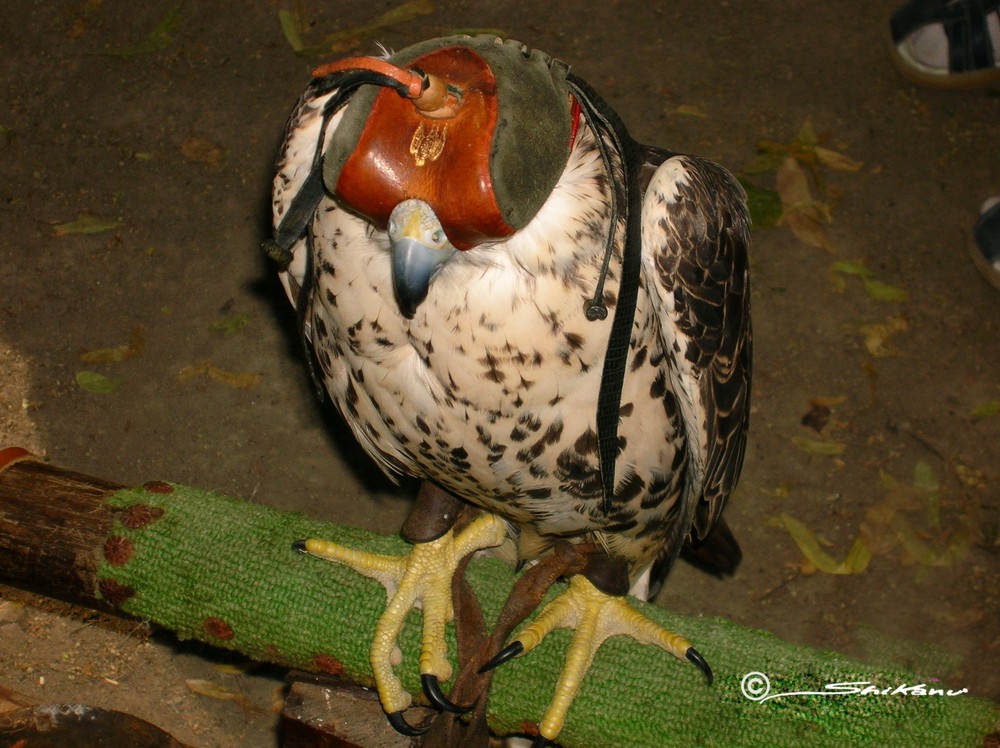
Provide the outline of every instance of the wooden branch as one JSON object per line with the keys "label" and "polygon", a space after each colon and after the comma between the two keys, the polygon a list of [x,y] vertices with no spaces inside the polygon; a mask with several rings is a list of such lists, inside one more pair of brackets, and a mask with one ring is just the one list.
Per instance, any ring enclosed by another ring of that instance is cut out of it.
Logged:
{"label": "wooden branch", "polygon": [[124,486],[43,463],[21,448],[10,447],[0,450],[0,581],[37,593],[107,611],[112,609],[95,596],[100,550],[110,533],[114,513],[103,501]]}
{"label": "wooden branch", "polygon": [[[292,552],[291,542],[313,536],[372,552],[401,555],[409,548],[402,538],[381,536],[174,484],[150,482],[141,487],[116,491],[114,484],[26,460],[12,461],[12,452],[0,451],[0,581],[91,605],[111,606],[174,631],[181,638],[195,638],[261,660],[304,670],[332,673],[358,685],[372,683],[367,654],[376,622],[386,603],[382,586],[344,567]],[[716,684],[707,687],[697,669],[664,652],[619,636],[610,639],[597,654],[558,739],[565,748],[624,745],[663,748],[667,746],[920,745],[980,746],[997,721],[996,706],[968,694],[923,696],[799,695],[761,701],[762,685],[774,695],[823,691],[824,684],[868,682],[883,688],[912,686],[947,673],[917,674],[893,667],[875,667],[789,643],[721,619],[679,616],[635,600],[634,605],[651,620],[690,639],[713,666]],[[497,669],[486,715],[490,728],[499,735],[530,731],[547,707],[568,646],[569,632],[556,631],[532,652]],[[493,558],[473,558],[465,576],[492,627],[516,578],[510,568]],[[399,639],[403,660],[397,671],[406,689],[419,695],[420,615],[412,612]],[[750,696],[745,696],[745,674],[761,673]]]}

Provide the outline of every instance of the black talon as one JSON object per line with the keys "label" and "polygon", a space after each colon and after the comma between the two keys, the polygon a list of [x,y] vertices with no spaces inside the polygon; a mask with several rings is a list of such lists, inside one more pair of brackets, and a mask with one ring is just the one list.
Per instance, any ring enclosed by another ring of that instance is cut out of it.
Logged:
{"label": "black talon", "polygon": [[387,713],[387,717],[390,724],[397,732],[406,736],[413,737],[422,735],[428,731],[429,727],[421,728],[417,728],[410,725],[405,719],[403,715],[403,710],[391,713]]}
{"label": "black talon", "polygon": [[300,539],[293,542],[291,545],[292,550],[303,554],[307,554],[306,546],[306,542],[304,539]]}
{"label": "black talon", "polygon": [[465,714],[472,711],[472,706],[465,707],[457,705],[450,701],[443,693],[440,688],[439,682],[436,676],[432,674],[421,674],[421,681],[424,693],[432,704],[438,708],[444,711],[456,714]]}
{"label": "black talon", "polygon": [[524,645],[519,641],[515,640],[487,662],[479,668],[478,673],[483,674],[507,662],[523,653],[524,649]]}
{"label": "black talon", "polygon": [[710,667],[706,660],[693,647],[689,647],[686,652],[686,658],[697,667],[700,669],[705,676],[709,686],[713,683],[714,677]]}

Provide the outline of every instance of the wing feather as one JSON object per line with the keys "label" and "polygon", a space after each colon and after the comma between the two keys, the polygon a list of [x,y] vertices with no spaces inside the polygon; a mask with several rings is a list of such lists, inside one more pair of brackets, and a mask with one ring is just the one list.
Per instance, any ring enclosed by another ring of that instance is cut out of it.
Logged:
{"label": "wing feather", "polygon": [[693,533],[698,538],[705,538],[718,519],[738,479],[746,444],[751,368],[751,339],[748,266],[749,220],[743,189],[725,169],[707,161],[688,156],[674,156],[663,162],[652,176],[644,198],[642,220],[644,281],[654,305],[658,306],[662,342],[671,362],[667,366],[685,424],[690,464],[687,499],[695,502]]}

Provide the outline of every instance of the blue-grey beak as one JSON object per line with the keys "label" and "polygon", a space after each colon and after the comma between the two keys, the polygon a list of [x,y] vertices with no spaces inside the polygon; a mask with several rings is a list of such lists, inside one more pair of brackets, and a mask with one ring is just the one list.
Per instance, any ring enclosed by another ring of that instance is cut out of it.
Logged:
{"label": "blue-grey beak", "polygon": [[412,318],[418,306],[426,298],[431,280],[443,264],[455,253],[456,249],[451,246],[439,249],[431,248],[415,239],[405,237],[391,243],[391,255],[394,291],[401,310],[405,317]]}
{"label": "blue-grey beak", "polygon": [[391,265],[394,290],[401,311],[405,317],[412,318],[417,308],[427,295],[431,281],[440,268],[458,251],[449,241],[433,209],[424,201],[417,199],[408,199],[398,204],[390,215],[387,228],[390,244]]}

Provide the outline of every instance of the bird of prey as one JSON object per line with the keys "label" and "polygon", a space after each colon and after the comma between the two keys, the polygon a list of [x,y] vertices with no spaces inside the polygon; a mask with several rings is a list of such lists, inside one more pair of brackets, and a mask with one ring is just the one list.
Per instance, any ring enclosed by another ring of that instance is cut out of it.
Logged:
{"label": "bird of prey", "polygon": [[[422,489],[402,535],[414,544],[408,558],[372,556],[310,538],[297,549],[343,562],[385,584],[390,601],[376,631],[370,657],[382,705],[398,730],[416,732],[401,716],[412,700],[392,670],[394,643],[408,609],[423,607],[424,631],[420,671],[427,696],[444,709],[455,708],[438,686],[451,676],[443,630],[452,613],[451,578],[460,559],[474,550],[496,547],[521,563],[541,558],[560,541],[579,545],[587,560],[560,596],[501,653],[496,662],[527,653],[554,627],[573,625],[577,631],[554,697],[538,732],[554,741],[593,654],[608,636],[626,634],[691,661],[712,680],[706,661],[682,636],[660,629],[628,606],[626,592],[643,574],[662,577],[683,549],[717,558],[716,568],[731,571],[740,552],[720,517],[741,470],[748,422],[751,361],[748,267],[749,220],[743,191],[728,171],[706,160],[639,145],[589,86],[551,58],[509,42],[461,37],[437,41],[412,53],[341,61],[318,70],[289,121],[273,187],[275,238],[266,249],[282,265],[281,280],[296,309],[315,374],[364,449],[388,475],[420,478]],[[522,60],[556,81],[554,97],[525,94],[531,82],[504,85],[503,67]],[[464,116],[486,134],[487,170],[470,175]],[[460,507],[480,509],[478,517],[459,531],[452,527]],[[500,91],[499,115],[476,120]],[[488,217],[482,195],[508,208]],[[464,77],[453,55],[472,62],[474,73]],[[489,64],[495,46],[504,64]]]}

